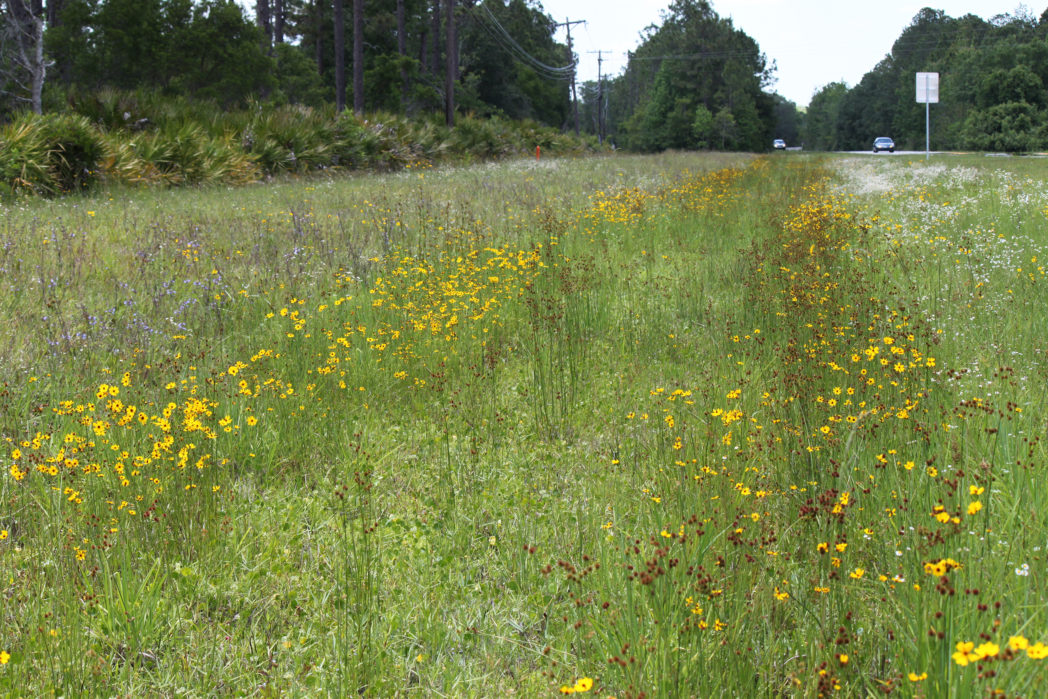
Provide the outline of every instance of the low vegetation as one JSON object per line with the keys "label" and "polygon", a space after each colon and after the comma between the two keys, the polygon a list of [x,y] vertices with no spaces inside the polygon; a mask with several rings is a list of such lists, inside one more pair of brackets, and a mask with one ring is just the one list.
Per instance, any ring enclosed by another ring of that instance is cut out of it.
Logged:
{"label": "low vegetation", "polygon": [[1048,204],[1042,175],[1018,161],[775,158],[675,154],[506,161],[458,168],[409,167],[386,175],[275,182],[263,187],[118,191],[7,205],[0,220],[1,328],[0,625],[0,695],[179,694],[541,696],[908,696],[1043,695],[1048,632],[1043,614],[1046,511],[1044,499],[1045,245]]}
{"label": "low vegetation", "polygon": [[209,104],[166,99],[155,93],[105,91],[73,101],[68,112],[39,116],[28,113],[0,127],[0,196],[57,195],[83,191],[100,185],[116,187],[246,184],[283,174],[300,174],[330,169],[383,171],[418,165],[486,161],[536,152],[538,147],[548,155],[579,154],[598,150],[594,139],[573,137],[533,122],[490,118],[461,117],[452,129],[433,118],[410,118],[388,114],[372,114],[366,119],[331,109],[296,106],[262,108],[225,112]]}

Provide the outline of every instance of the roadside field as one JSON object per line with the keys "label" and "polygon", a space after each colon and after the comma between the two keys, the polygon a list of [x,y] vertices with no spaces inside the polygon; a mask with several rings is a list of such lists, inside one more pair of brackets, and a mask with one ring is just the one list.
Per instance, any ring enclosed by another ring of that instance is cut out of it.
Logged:
{"label": "roadside field", "polygon": [[514,162],[346,179],[303,179],[253,187],[129,193],[14,204],[0,215],[0,599],[0,696],[149,695],[714,697],[718,696],[1039,696],[1048,692],[1046,413],[1048,370],[1048,176],[1034,161],[671,154]]}

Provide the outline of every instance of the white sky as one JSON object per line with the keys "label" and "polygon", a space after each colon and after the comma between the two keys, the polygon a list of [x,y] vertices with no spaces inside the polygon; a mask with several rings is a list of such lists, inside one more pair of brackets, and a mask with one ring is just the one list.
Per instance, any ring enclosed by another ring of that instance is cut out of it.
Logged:
{"label": "white sky", "polygon": [[[988,19],[998,14],[1015,13],[1020,0],[778,0],[711,0],[712,7],[720,17],[732,17],[736,29],[741,29],[754,39],[769,59],[777,62],[777,83],[771,88],[802,107],[806,107],[815,91],[829,83],[842,80],[852,87],[889,52],[893,43],[923,6],[945,11],[948,16],[959,17],[969,13]],[[596,80],[598,68],[596,51],[604,51],[603,71],[613,76],[619,73],[626,64],[626,52],[640,44],[640,32],[649,24],[661,24],[660,11],[669,6],[669,0],[540,0],[545,10],[558,21],[585,19],[587,24],[572,26],[572,38],[579,61],[579,81]],[[1038,18],[1043,9],[1038,5],[1029,9]],[[557,40],[566,40],[562,28]]]}

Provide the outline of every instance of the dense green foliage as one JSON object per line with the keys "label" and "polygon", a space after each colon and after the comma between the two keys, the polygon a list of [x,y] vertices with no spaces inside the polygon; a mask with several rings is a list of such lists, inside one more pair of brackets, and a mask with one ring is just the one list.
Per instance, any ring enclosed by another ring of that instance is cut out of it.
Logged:
{"label": "dense green foliage", "polygon": [[[792,105],[766,91],[773,71],[755,41],[727,19],[720,17],[706,0],[675,0],[665,12],[661,26],[649,27],[622,74],[607,82],[607,128],[609,137],[621,147],[650,151],[668,148],[767,151],[773,138],[782,137],[777,130],[778,105]],[[786,130],[795,133],[796,108],[781,117]]]}
{"label": "dense green foliage", "polygon": [[386,170],[431,163],[488,160],[531,154],[538,145],[549,155],[589,152],[596,146],[588,137],[578,138],[528,120],[514,121],[499,117],[461,117],[451,129],[438,119],[377,113],[366,119],[331,109],[292,105],[265,109],[219,110],[215,103],[166,98],[153,92],[132,93],[108,90],[93,94],[69,93],[69,108],[75,113],[26,114],[0,128],[0,197],[29,194],[51,195],[83,190],[95,184],[130,185],[243,184],[281,173],[304,173],[332,168]]}
{"label": "dense green foliage", "polygon": [[808,110],[804,145],[814,149],[866,149],[876,136],[892,136],[900,148],[923,148],[925,140],[925,107],[915,102],[915,74],[920,71],[940,73],[940,102],[930,107],[932,148],[1001,151],[1029,151],[1048,147],[1045,87],[1048,82],[1048,13],[1037,19],[1021,11],[984,20],[971,14],[953,19],[940,10],[922,9],[894,43],[891,53],[849,90],[839,82],[828,85],[815,95]]}
{"label": "dense green foliage", "polygon": [[[255,3],[256,17],[250,17],[234,0],[50,0],[33,4],[46,21],[44,37],[48,65],[44,110],[62,109],[67,94],[71,91],[160,89],[166,96],[213,100],[225,108],[242,106],[250,99],[318,106],[336,101],[336,65],[352,66],[351,41],[341,56],[334,55],[333,3],[319,0],[267,0]],[[549,79],[519,57],[525,55],[551,68],[570,64],[566,47],[554,41],[556,26],[538,3],[530,0],[485,0],[461,5],[455,14],[459,71],[456,76],[456,101],[463,112],[534,120],[558,128],[565,123],[569,105],[568,74],[562,72]],[[369,0],[364,7],[363,68],[364,109],[411,114],[443,110],[447,17],[442,15],[442,2],[431,0]],[[26,68],[10,50],[0,54],[0,73],[5,100],[0,101],[0,118],[25,105]],[[16,31],[16,16],[0,6],[0,29]],[[352,35],[352,7],[345,7],[346,36]]]}
{"label": "dense green foliage", "polygon": [[[242,108],[248,104],[321,106],[346,103],[345,66],[350,66],[361,82],[351,101],[357,111],[413,115],[441,113],[449,102],[461,113],[531,120],[565,130],[572,122],[570,86],[573,56],[555,39],[559,26],[536,0],[371,0],[364,6],[361,57],[354,65],[352,40],[336,55],[339,38],[353,34],[353,8],[344,4],[342,32],[336,32],[334,2],[319,0],[258,0],[253,18],[234,0],[7,0],[0,8],[0,118],[7,121],[28,105],[39,111],[75,110],[81,95],[103,89],[158,90],[166,97],[209,101],[221,109]],[[929,71],[941,74],[941,102],[932,107],[932,141],[937,148],[1025,152],[1048,147],[1048,19],[1019,11],[985,20],[970,14],[955,19],[938,10],[923,8],[903,31],[889,53],[855,87],[832,82],[814,95],[806,115],[771,89],[775,69],[754,40],[716,12],[709,0],[674,0],[656,25],[649,26],[621,75],[580,86],[582,127],[624,148],[646,151],[670,149],[766,150],[774,137],[815,149],[866,149],[874,136],[891,135],[902,149],[924,145],[924,108],[914,100],[914,73]],[[42,23],[43,63],[32,58],[34,16]],[[455,25],[454,56],[448,56],[448,29]],[[449,69],[454,76],[453,89],[446,82]]]}
{"label": "dense green foliage", "polygon": [[[459,113],[532,120],[564,130],[573,125],[570,88],[575,58],[555,38],[559,26],[536,0],[461,0],[452,4],[456,36],[454,61],[448,58],[449,3],[445,0],[370,0],[364,5],[361,59],[354,63],[352,3],[317,0],[257,0],[253,17],[231,0],[11,0],[0,4],[0,29],[23,37],[19,48],[32,52],[31,24],[35,15],[43,22],[44,63],[21,60],[14,49],[0,52],[0,120],[9,121],[20,108],[48,112],[76,108],[80,95],[106,89],[155,90],[172,99],[210,100],[221,109],[238,109],[253,101],[276,105],[353,104],[358,114],[377,111],[413,115],[442,112],[450,98],[446,71],[454,70],[453,103]],[[604,85],[580,85],[582,126],[593,133],[608,134],[615,144],[641,150],[712,148],[723,150],[766,150],[775,136],[799,141],[797,106],[767,91],[773,70],[753,39],[719,16],[706,0],[676,0],[664,14],[661,26],[651,26],[623,74]],[[360,81],[359,96],[345,74],[350,69]],[[342,31],[335,30],[335,5],[341,6]]]}

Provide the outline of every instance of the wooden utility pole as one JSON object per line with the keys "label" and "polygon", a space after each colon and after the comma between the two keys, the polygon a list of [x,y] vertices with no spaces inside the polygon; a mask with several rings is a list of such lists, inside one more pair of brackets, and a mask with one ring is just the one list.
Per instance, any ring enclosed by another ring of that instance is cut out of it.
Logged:
{"label": "wooden utility pole", "polygon": [[568,56],[569,62],[572,68],[571,81],[571,88],[573,107],[574,127],[575,135],[578,136],[580,132],[579,121],[576,85],[576,63],[573,51],[573,47],[570,29],[572,25],[581,24],[585,24],[585,21],[572,21],[567,18],[565,22],[554,25],[556,27],[565,26],[567,31],[567,40]]}
{"label": "wooden utility pole", "polygon": [[636,75],[632,52],[628,52],[627,71],[626,71],[629,78],[628,88],[629,92],[628,96],[631,110],[635,110],[637,106]]}
{"label": "wooden utility pole", "polygon": [[447,127],[453,127],[455,122],[455,105],[454,86],[458,70],[458,55],[456,21],[455,14],[456,0],[446,0],[446,56],[445,113]]}
{"label": "wooden utility pole", "polygon": [[598,70],[597,125],[599,143],[603,144],[606,134],[606,118],[604,82],[602,68],[602,59],[603,50],[591,51],[588,53],[597,53],[598,57]]}
{"label": "wooden utility pole", "polygon": [[606,135],[606,122],[607,118],[605,106],[605,100],[604,83],[602,69],[602,52],[598,50],[598,133],[599,143],[603,145]]}

